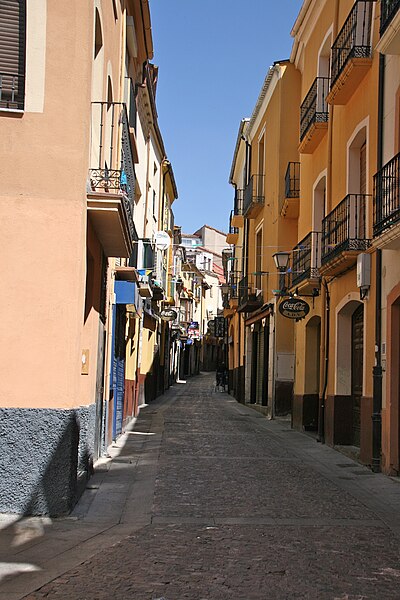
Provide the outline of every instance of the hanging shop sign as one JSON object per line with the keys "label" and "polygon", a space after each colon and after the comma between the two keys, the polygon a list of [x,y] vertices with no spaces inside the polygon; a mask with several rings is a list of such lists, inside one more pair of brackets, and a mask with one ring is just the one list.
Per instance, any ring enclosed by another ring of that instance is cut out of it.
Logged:
{"label": "hanging shop sign", "polygon": [[304,318],[309,312],[310,308],[306,301],[298,298],[289,298],[282,301],[279,305],[279,311],[284,317],[297,320]]}
{"label": "hanging shop sign", "polygon": [[157,231],[154,235],[154,242],[157,249],[163,251],[169,248],[171,243],[171,239],[167,232],[163,231]]}
{"label": "hanging shop sign", "polygon": [[167,321],[176,321],[178,315],[176,311],[172,309],[163,309],[160,314],[161,319]]}
{"label": "hanging shop sign", "polygon": [[215,336],[218,337],[224,338],[226,335],[226,319],[223,317],[215,317],[214,321],[215,325]]}

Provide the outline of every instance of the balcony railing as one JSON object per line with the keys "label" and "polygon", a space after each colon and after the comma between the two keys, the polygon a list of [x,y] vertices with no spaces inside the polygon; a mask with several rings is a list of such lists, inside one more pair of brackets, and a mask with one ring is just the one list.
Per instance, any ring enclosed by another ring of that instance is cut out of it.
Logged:
{"label": "balcony railing", "polygon": [[125,103],[94,102],[92,106],[92,138],[91,167],[89,171],[90,185],[93,192],[109,192],[118,193],[122,195],[133,240],[134,238],[133,212],[135,188],[135,172],[129,130],[128,115]]}
{"label": "balcony railing", "polygon": [[0,108],[24,110],[25,82],[25,77],[21,75],[6,73],[0,73]]}
{"label": "balcony railing", "polygon": [[380,35],[382,36],[386,30],[396,14],[400,7],[400,0],[381,0],[381,7],[380,30]]}
{"label": "balcony railing", "polygon": [[300,140],[302,141],[313,124],[318,123],[324,123],[328,122],[328,106],[326,100],[326,98],[329,92],[329,78],[317,77],[314,81],[302,104],[300,110]]}
{"label": "balcony railing", "polygon": [[289,162],[285,176],[285,198],[300,198],[300,162]]}
{"label": "balcony railing", "polygon": [[264,175],[253,175],[250,180],[244,191],[243,206],[243,211],[245,215],[248,213],[253,205],[263,205],[265,200],[264,195]]}
{"label": "balcony railing", "polygon": [[298,285],[301,282],[308,279],[317,279],[319,276],[319,269],[321,262],[321,232],[312,231],[292,249],[292,270],[291,287]]}
{"label": "balcony railing", "polygon": [[338,206],[323,219],[322,226],[322,252],[321,263],[324,264],[343,252],[350,251],[365,251],[370,245],[370,239],[367,238],[366,223],[366,218],[369,196],[360,194],[349,194],[340,202]]}
{"label": "balcony railing", "polygon": [[374,237],[378,236],[385,230],[400,221],[400,152],[380,170],[374,177],[374,216],[373,233]]}
{"label": "balcony railing", "polygon": [[242,189],[236,189],[234,203],[234,215],[238,216],[242,216],[243,214],[243,202],[244,190]]}
{"label": "balcony railing", "polygon": [[336,39],[332,47],[331,87],[332,88],[347,64],[353,58],[371,58],[371,32],[373,0],[358,0],[354,5],[350,13]]}
{"label": "balcony railing", "polygon": [[239,229],[236,227],[232,226],[232,217],[235,215],[234,210],[232,210],[230,214],[230,218],[229,233],[230,234],[234,235],[239,233]]}

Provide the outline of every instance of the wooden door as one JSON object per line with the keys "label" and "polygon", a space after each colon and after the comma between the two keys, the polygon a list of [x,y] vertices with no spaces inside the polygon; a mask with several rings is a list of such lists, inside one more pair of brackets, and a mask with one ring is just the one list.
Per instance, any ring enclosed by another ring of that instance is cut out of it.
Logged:
{"label": "wooden door", "polygon": [[361,401],[363,389],[363,318],[364,308],[361,304],[353,314],[352,319],[352,380],[351,391],[353,406],[353,445],[360,446],[360,423]]}

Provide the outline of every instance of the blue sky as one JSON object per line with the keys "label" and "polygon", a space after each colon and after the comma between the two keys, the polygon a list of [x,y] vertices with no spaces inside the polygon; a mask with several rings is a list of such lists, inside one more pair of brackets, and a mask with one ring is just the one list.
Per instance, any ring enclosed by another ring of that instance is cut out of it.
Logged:
{"label": "blue sky", "polygon": [[206,223],[224,231],[228,228],[229,214],[233,204],[233,189],[228,182],[234,148],[240,120],[251,115],[267,71],[274,61],[289,58],[292,45],[290,33],[303,0],[200,0],[150,0],[154,48],[155,52],[153,62],[159,66],[159,76],[157,92],[157,107],[160,125],[168,157],[173,167],[179,194],[178,200],[174,203],[175,223],[182,226],[184,232],[191,233]]}

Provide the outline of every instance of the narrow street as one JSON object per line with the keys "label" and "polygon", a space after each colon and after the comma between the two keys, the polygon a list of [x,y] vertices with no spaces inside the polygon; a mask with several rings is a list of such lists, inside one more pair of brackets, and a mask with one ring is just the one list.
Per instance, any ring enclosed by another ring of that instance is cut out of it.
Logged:
{"label": "narrow street", "polygon": [[5,569],[0,589],[0,600],[38,599],[89,600],[184,600],[247,600],[252,599],[379,600],[400,598],[400,483],[383,475],[376,475],[343,455],[290,428],[289,421],[269,421],[255,411],[239,404],[227,394],[214,392],[214,374],[204,374],[171,388],[166,394],[142,410],[135,426],[123,437],[124,447],[115,449],[115,457],[98,468],[71,517],[41,523],[42,536],[29,535],[29,528],[38,530],[40,519],[0,522],[1,563]]}

